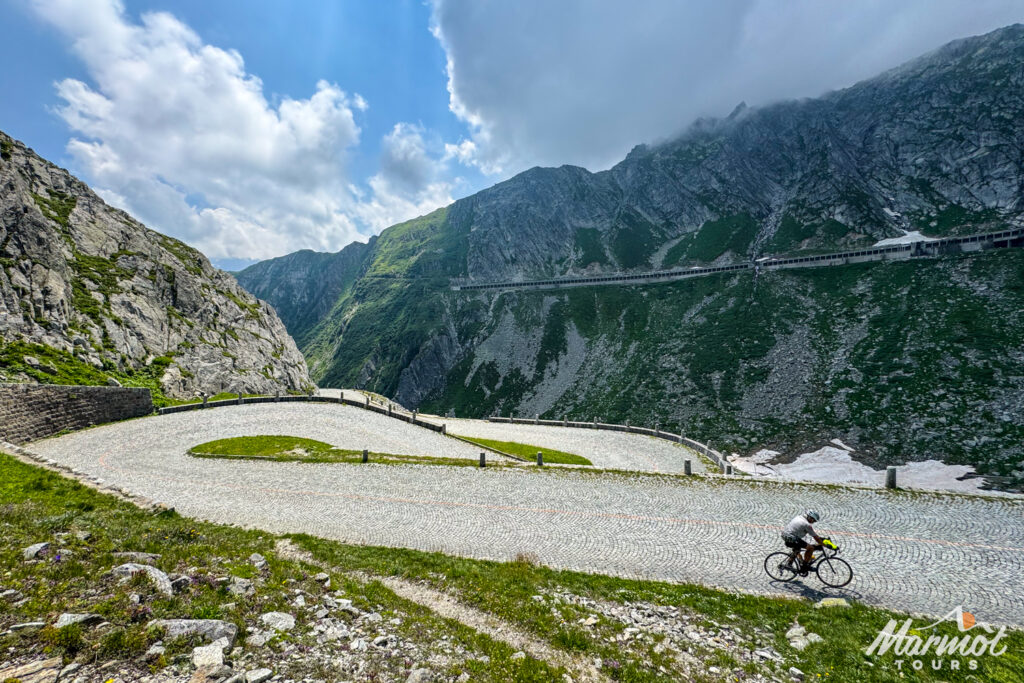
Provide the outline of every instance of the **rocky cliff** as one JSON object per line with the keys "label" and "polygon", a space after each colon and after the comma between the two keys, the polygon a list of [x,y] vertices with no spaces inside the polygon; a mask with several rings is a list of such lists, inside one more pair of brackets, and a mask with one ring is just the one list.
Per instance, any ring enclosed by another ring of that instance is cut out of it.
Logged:
{"label": "rocky cliff", "polygon": [[202,254],[179,241],[146,228],[126,213],[108,206],[82,182],[36,155],[22,144],[0,132],[0,337],[3,343],[0,370],[5,381],[93,381],[106,378],[129,383],[151,384],[166,396],[184,398],[199,390],[214,394],[222,391],[267,392],[305,389],[310,383],[304,360],[273,309],[241,289],[233,277],[212,267]]}
{"label": "rocky cliff", "polygon": [[[670,267],[856,247],[914,230],[936,236],[998,229],[1024,221],[1024,89],[1024,26],[1013,26],[983,36],[957,41],[885,74],[823,97],[753,109],[740,106],[727,119],[696,122],[680,139],[638,148],[613,169],[595,174],[580,168],[533,169],[425,217],[389,228],[357,255],[324,255],[334,264],[334,304],[325,318],[304,327],[302,348],[323,385],[364,386],[407,404],[482,416],[494,411],[680,425],[689,433],[745,452],[763,445],[795,450],[840,436],[875,463],[932,457],[973,464],[990,473],[1020,480],[1024,448],[1014,426],[1024,417],[1024,329],[1019,251],[908,264],[879,264],[801,273],[748,274],[666,285],[515,294],[451,292],[448,278],[475,281]],[[276,282],[280,259],[242,271],[239,282],[286,312],[301,298]]]}

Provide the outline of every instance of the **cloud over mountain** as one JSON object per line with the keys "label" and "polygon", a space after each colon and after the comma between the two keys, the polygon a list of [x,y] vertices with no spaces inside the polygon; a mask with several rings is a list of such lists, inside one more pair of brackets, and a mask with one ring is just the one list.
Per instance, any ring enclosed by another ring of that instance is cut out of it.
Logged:
{"label": "cloud over mountain", "polygon": [[495,2],[468,0],[434,0],[433,30],[447,52],[451,110],[470,126],[471,136],[451,152],[489,172],[508,175],[533,165],[577,164],[597,171],[620,159],[633,145],[674,135],[699,116],[724,116],[741,100],[754,105],[785,98],[815,96],[871,76],[955,38],[981,33],[1024,19],[1024,4],[1009,0],[909,0],[897,3],[874,0],[852,3],[764,0],[726,0],[712,3],[641,0],[630,3],[588,0]]}

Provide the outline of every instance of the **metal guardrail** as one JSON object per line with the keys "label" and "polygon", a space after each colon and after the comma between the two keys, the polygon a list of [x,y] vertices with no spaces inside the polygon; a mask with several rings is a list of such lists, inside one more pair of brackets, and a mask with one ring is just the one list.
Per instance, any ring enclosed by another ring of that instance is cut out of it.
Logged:
{"label": "metal guardrail", "polygon": [[689,446],[710,459],[724,472],[729,465],[724,456],[707,445],[679,434],[658,429],[610,423],[604,423],[594,420],[589,422],[564,420],[551,420],[493,416],[486,419],[490,422],[594,429],[646,435]]}
{"label": "metal guardrail", "polygon": [[[811,265],[834,266],[851,259],[865,258],[879,260],[896,254],[908,258],[925,258],[935,256],[951,247],[968,244],[992,243],[990,248],[1005,248],[1016,246],[1013,241],[1024,242],[1024,228],[1014,228],[997,232],[945,238],[804,257],[778,258],[771,257],[724,266],[666,270],[643,273],[521,281],[507,281],[484,283],[456,283],[451,286],[454,291],[474,291],[503,289],[552,288],[583,285],[628,284],[643,281],[679,280],[725,272],[764,269],[769,270]],[[1005,240],[1005,245],[996,244]]]}
{"label": "metal guardrail", "polygon": [[250,404],[295,402],[306,402],[340,404],[367,410],[420,427],[439,433],[446,434],[446,425],[433,423],[418,419],[417,414],[408,414],[393,410],[390,406],[384,407],[376,405],[368,401],[359,401],[343,397],[333,398],[322,396],[306,396],[282,395],[280,396],[268,396],[240,397],[233,399],[228,399],[184,404],[159,408],[157,412],[161,415],[220,407]]}

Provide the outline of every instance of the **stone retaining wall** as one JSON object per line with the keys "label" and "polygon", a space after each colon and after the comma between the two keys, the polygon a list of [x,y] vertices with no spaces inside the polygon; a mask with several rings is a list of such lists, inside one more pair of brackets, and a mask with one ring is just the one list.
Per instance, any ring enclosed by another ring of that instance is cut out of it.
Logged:
{"label": "stone retaining wall", "polygon": [[149,389],[120,387],[13,384],[0,384],[0,440],[20,444],[54,435],[65,430],[75,430],[90,426],[149,414],[153,412],[153,404]]}

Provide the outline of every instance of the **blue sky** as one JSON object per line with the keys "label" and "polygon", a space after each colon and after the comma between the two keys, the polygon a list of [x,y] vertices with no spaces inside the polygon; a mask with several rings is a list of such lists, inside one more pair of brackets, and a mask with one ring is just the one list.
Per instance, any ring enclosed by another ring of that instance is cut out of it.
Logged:
{"label": "blue sky", "polygon": [[1024,19],[1024,3],[1008,0],[824,3],[813,0],[724,0],[714,3],[638,0],[627,4],[608,0],[304,0],[295,3],[264,0],[0,0],[0,64],[0,128],[79,176],[108,200],[156,229],[183,239],[228,267],[305,248],[332,251],[508,177],[533,165],[578,164],[596,171],[614,164],[635,144],[676,136],[697,116],[725,116],[741,99],[754,106],[785,98],[813,96],[869,77],[958,37],[982,33]]}

